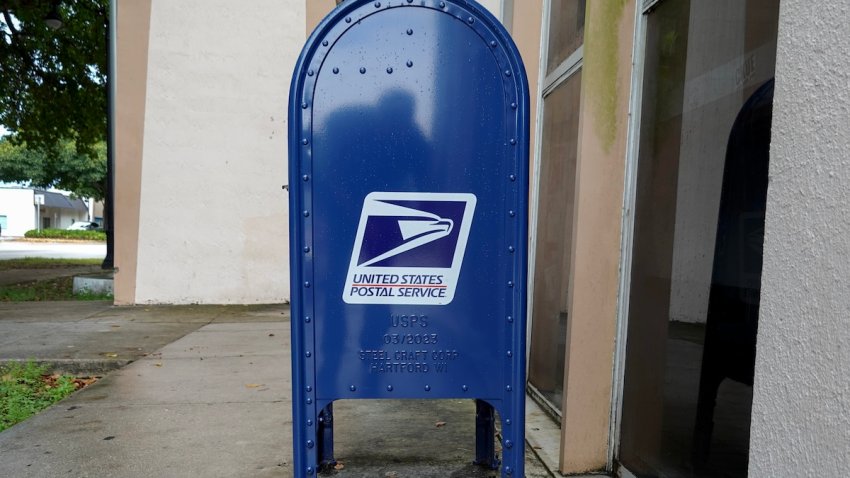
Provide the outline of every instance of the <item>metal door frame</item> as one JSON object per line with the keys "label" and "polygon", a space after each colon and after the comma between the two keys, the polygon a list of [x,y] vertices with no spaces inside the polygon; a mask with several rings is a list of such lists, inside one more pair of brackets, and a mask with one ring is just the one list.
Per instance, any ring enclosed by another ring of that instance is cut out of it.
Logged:
{"label": "metal door frame", "polygon": [[[583,68],[583,50],[584,42],[548,75],[546,73],[549,55],[548,45],[549,43],[552,0],[544,0],[541,30],[540,57],[536,101],[537,112],[534,120],[535,138],[535,147],[531,159],[534,172],[532,180],[530,202],[531,206],[529,226],[529,251],[527,329],[526,355],[530,357],[533,316],[534,282],[536,263],[538,225],[540,193],[540,178],[544,114],[544,100],[559,86]],[[527,388],[530,396],[554,419],[560,424],[561,420],[561,410],[547,399],[528,381]]]}

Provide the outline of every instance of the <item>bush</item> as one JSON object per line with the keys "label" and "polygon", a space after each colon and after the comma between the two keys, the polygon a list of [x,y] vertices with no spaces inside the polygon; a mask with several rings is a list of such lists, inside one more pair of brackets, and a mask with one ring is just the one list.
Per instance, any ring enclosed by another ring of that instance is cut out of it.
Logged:
{"label": "bush", "polygon": [[102,231],[67,230],[61,229],[43,229],[42,231],[32,230],[26,232],[25,237],[30,238],[61,239],[78,240],[99,241],[106,241],[106,233]]}

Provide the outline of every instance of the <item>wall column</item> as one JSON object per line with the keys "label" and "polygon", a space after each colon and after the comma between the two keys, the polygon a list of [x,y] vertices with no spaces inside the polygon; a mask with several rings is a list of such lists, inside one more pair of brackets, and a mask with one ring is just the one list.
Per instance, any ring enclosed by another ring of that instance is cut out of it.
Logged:
{"label": "wall column", "polygon": [[560,469],[564,474],[604,470],[608,464],[609,438],[615,353],[623,196],[635,18],[635,0],[611,0],[603,2],[587,2],[582,83],[573,245],[565,365],[565,394],[563,407]]}
{"label": "wall column", "polygon": [[117,50],[115,113],[115,161],[113,203],[115,224],[114,230],[114,263],[116,270],[114,281],[114,298],[116,306],[135,303],[138,247],[140,200],[147,80],[148,50],[150,26],[151,0],[130,1],[117,4],[116,46]]}

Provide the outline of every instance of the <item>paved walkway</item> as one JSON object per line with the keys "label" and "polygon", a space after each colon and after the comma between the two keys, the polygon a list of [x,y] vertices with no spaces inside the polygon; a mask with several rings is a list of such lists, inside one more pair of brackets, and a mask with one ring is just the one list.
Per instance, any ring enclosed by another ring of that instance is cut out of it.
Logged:
{"label": "paved walkway", "polygon": [[[106,370],[133,361],[39,415],[0,433],[0,476],[29,477],[73,476],[78,477],[183,477],[293,477],[291,453],[290,349],[288,309],[282,306],[230,307],[191,306],[115,308],[106,303],[71,303],[0,305],[0,360],[32,357],[60,365],[74,363],[78,369]],[[428,478],[495,476],[469,465],[474,445],[474,407],[471,401],[451,400],[413,401],[357,401],[339,401],[335,406],[335,452],[343,468],[330,474],[343,478],[373,477]],[[527,476],[538,478],[551,476],[527,448]]]}
{"label": "paved walkway", "polygon": [[106,243],[79,242],[50,242],[15,240],[4,240],[0,242],[0,260],[7,259],[30,257],[59,258],[92,258],[101,259],[105,257],[106,251]]}

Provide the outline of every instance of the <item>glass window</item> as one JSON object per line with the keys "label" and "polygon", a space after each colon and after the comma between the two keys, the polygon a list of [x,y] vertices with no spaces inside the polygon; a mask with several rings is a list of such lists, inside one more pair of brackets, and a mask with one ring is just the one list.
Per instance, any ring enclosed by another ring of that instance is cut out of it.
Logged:
{"label": "glass window", "polygon": [[747,477],[749,430],[763,240],[778,13],[778,3],[772,0],[663,1],[648,14],[634,226],[619,461],[639,477],[713,476]]}
{"label": "glass window", "polygon": [[577,49],[583,44],[586,0],[553,0],[551,4],[549,30],[548,55],[546,72],[547,76],[552,72]]}
{"label": "glass window", "polygon": [[544,100],[544,109],[540,173],[534,280],[529,381],[557,411],[562,408],[568,301],[568,288],[570,268],[578,135],[581,74],[580,70],[555,88]]}

